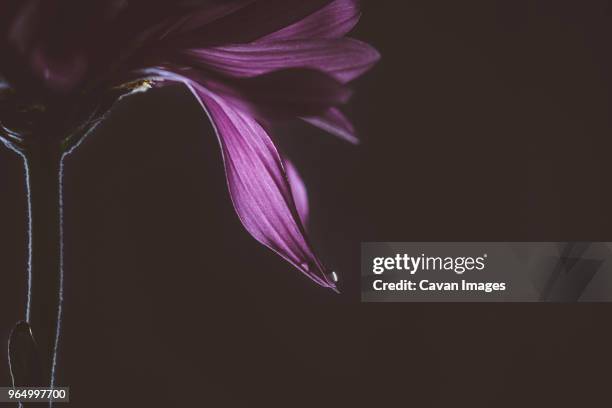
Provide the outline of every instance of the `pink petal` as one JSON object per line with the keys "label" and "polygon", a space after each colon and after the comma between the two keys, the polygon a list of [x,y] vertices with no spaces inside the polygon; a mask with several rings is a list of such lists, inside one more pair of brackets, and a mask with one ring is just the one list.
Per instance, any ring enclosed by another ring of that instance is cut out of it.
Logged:
{"label": "pink petal", "polygon": [[280,157],[269,137],[262,127],[250,117],[232,108],[213,94],[209,93],[195,84],[193,89],[202,102],[215,126],[222,148],[230,193],[235,208],[244,226],[254,238],[280,255],[320,285],[333,288],[334,284],[328,279],[319,260],[315,256],[307,239],[293,199],[291,188]]}
{"label": "pink petal", "polygon": [[297,210],[303,225],[306,227],[309,220],[309,206],[307,189],[303,180],[297,169],[292,162],[285,158],[284,161],[286,172],[289,182],[296,207]]}
{"label": "pink petal", "polygon": [[217,134],[222,151],[230,195],[236,211],[243,225],[254,238],[281,256],[321,286],[335,289],[335,285],[312,249],[301,220],[294,196],[300,194],[298,185],[294,191],[291,185],[283,161],[267,133],[257,121],[247,114],[233,107],[222,98],[185,76],[158,69],[149,69],[143,72],[166,80],[184,83],[192,92],[209,116]]}
{"label": "pink petal", "polygon": [[301,118],[308,123],[332,134],[342,139],[354,144],[358,144],[359,140],[355,134],[355,130],[352,124],[340,110],[336,108],[331,108],[321,115],[312,117]]}
{"label": "pink petal", "polygon": [[259,41],[272,41],[296,39],[333,38],[338,38],[342,37],[352,30],[358,22],[361,14],[358,0],[336,0],[323,8],[300,21],[261,38]]}
{"label": "pink petal", "polygon": [[245,43],[252,42],[298,22],[328,5],[333,0],[256,0],[250,4],[226,16],[197,29],[192,30],[180,38],[180,43],[198,46],[216,44]]}
{"label": "pink petal", "polygon": [[360,41],[348,38],[339,39],[305,40],[270,42],[197,49],[190,49],[183,52],[187,61],[195,65],[212,70],[226,76],[237,77],[252,77],[278,70],[290,68],[308,68],[327,73],[343,83],[353,80],[367,71],[380,59],[380,54],[371,46]]}

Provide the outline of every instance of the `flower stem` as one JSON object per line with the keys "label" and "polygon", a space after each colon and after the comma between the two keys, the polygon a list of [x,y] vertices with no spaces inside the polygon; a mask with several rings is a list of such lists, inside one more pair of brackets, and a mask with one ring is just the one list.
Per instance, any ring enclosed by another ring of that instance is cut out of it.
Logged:
{"label": "flower stem", "polygon": [[25,320],[29,323],[37,351],[41,373],[37,375],[33,373],[24,373],[24,378],[39,378],[40,384],[27,384],[31,386],[54,386],[55,362],[58,343],[61,316],[63,275],[62,265],[61,192],[61,171],[62,153],[59,142],[52,140],[37,140],[28,144],[23,152],[26,170],[26,179],[28,190],[29,220],[29,235],[28,288]]}

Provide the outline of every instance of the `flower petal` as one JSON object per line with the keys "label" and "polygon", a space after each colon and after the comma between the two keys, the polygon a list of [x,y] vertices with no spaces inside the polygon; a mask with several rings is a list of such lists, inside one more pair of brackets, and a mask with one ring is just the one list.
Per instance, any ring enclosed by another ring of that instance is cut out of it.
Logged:
{"label": "flower petal", "polygon": [[242,110],[265,121],[288,119],[303,116],[310,116],[322,114],[331,107],[345,104],[350,98],[352,94],[351,90],[334,79],[320,72],[306,69],[289,69],[273,72],[253,78],[237,78],[221,80],[207,76],[203,76],[195,72],[188,76],[204,86]]}
{"label": "flower petal", "polygon": [[294,68],[308,68],[318,70],[332,76],[343,83],[349,82],[369,70],[380,58],[380,54],[371,46],[358,40],[347,38],[339,39],[307,40],[284,41],[233,45],[218,47],[194,49],[189,49],[182,52],[189,62],[203,68],[211,69],[220,74],[232,77],[253,77],[281,69]]}
{"label": "flower petal", "polygon": [[321,263],[313,252],[307,239],[294,201],[291,188],[280,157],[266,132],[256,121],[227,104],[220,98],[194,84],[192,88],[202,102],[214,124],[222,147],[229,190],[236,210],[244,226],[254,238],[280,255],[317,283],[325,287],[336,287],[327,277]]}
{"label": "flower petal", "polygon": [[287,177],[288,178],[297,211],[304,226],[306,229],[309,219],[309,206],[307,189],[303,180],[297,169],[292,162],[285,158],[284,161]]}
{"label": "flower petal", "polygon": [[301,118],[306,122],[353,144],[358,144],[359,140],[355,134],[355,130],[352,124],[340,110],[336,108],[331,108],[323,114],[319,116],[307,117]]}
{"label": "flower petal", "polygon": [[177,39],[182,44],[190,44],[197,46],[236,43],[248,43],[259,39],[300,21],[310,15],[320,10],[329,4],[332,0],[257,0],[237,11],[197,29],[192,30]]}
{"label": "flower petal", "polygon": [[200,84],[179,73],[174,73],[159,69],[148,69],[142,73],[156,76],[160,79],[183,83],[191,90],[209,116],[217,134],[222,151],[230,195],[236,211],[243,225],[254,238],[281,256],[318,284],[336,290],[335,284],[328,276],[322,264],[312,249],[298,212],[294,195],[300,194],[298,185],[293,191],[282,159],[264,128],[252,117],[227,103],[224,99],[213,93]]}
{"label": "flower petal", "polygon": [[197,29],[229,15],[241,9],[254,2],[256,0],[227,0],[222,2],[207,2],[204,7],[200,7],[199,9],[184,16],[176,22],[167,30],[169,34],[175,35]]}
{"label": "flower petal", "polygon": [[70,55],[62,58],[56,58],[45,53],[45,50],[38,48],[32,52],[31,61],[31,66],[34,73],[38,78],[44,81],[49,88],[55,91],[71,91],[82,80],[88,69],[86,57],[81,54]]}
{"label": "flower petal", "polygon": [[261,38],[257,41],[272,41],[296,39],[333,38],[338,38],[342,37],[352,30],[359,21],[361,14],[358,0],[336,0],[300,21]]}

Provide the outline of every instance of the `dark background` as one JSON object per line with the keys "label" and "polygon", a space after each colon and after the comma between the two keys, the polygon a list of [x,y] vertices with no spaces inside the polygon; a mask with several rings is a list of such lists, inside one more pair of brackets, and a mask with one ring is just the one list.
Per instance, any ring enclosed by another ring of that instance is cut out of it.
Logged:
{"label": "dark background", "polygon": [[[67,161],[65,187],[66,308],[61,353],[60,384],[71,386],[73,407],[194,406],[237,407],[392,406],[447,407],[609,406],[609,380],[612,369],[612,304],[359,304],[359,246],[361,241],[612,240],[610,134],[612,5],[606,1],[365,1],[365,15],[354,35],[375,45],[383,55],[382,63],[355,84],[357,95],[348,110],[364,139],[356,148],[299,123],[283,126],[276,134],[284,151],[299,166],[311,192],[313,238],[323,257],[341,275],[341,296],[317,287],[245,233],[228,200],[219,152],[206,117],[183,89],[165,89],[129,99],[116,109],[108,121]],[[21,163],[13,153],[0,149],[0,337],[7,338],[12,325],[22,317],[25,300],[25,196]],[[0,368],[0,384],[9,384],[8,369]],[[0,367],[7,367],[4,353],[0,353]]]}

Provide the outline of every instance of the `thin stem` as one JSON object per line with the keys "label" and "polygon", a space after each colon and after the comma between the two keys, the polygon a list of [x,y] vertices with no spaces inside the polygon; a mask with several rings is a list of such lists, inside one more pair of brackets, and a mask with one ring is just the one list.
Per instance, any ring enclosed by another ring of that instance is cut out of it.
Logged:
{"label": "thin stem", "polygon": [[28,292],[25,318],[30,325],[38,353],[42,372],[39,376],[43,384],[30,384],[34,386],[54,386],[55,365],[61,318],[63,290],[61,206],[61,169],[62,155],[59,143],[54,141],[38,141],[28,145],[23,154],[25,164],[28,193],[29,233]]}
{"label": "thin stem", "polygon": [[[12,331],[8,344],[9,364],[13,385],[22,387],[33,386],[55,387],[56,383],[57,357],[60,340],[63,305],[63,189],[62,184],[64,159],[77,148],[96,127],[100,121],[96,121],[73,137],[65,139],[25,139],[13,140],[0,133],[0,142],[20,156],[24,161],[28,208],[28,255],[27,278],[27,301],[24,321],[18,323]],[[19,404],[20,408],[29,406],[29,404]]]}

